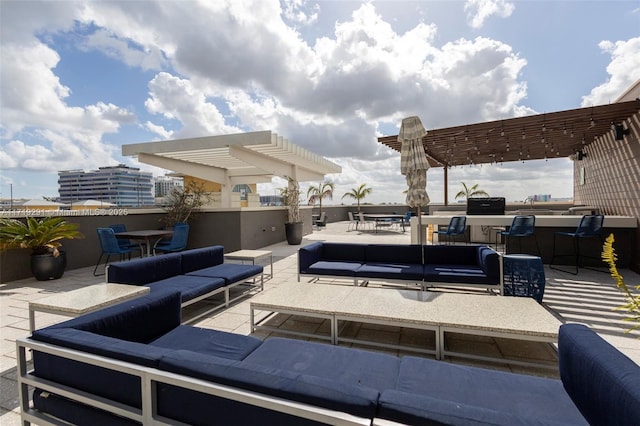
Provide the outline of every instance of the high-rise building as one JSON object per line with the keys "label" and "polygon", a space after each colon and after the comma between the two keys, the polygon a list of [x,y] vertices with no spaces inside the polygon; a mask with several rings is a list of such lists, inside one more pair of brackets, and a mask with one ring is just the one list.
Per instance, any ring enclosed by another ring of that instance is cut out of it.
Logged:
{"label": "high-rise building", "polygon": [[141,172],[140,169],[121,164],[117,166],[100,167],[96,170],[86,172],[82,170],[58,171],[59,177],[58,181],[59,187],[60,201],[67,204],[90,199],[112,203],[118,206],[136,207],[154,204],[152,174],[148,172]]}
{"label": "high-rise building", "polygon": [[184,182],[182,178],[173,177],[167,176],[160,176],[155,179],[154,183],[155,187],[155,197],[157,198],[164,197],[169,194],[172,189],[177,187],[181,188],[184,186]]}

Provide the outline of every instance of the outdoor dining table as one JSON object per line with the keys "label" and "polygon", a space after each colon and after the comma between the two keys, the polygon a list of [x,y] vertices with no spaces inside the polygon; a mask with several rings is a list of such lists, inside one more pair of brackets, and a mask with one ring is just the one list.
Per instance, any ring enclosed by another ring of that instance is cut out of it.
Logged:
{"label": "outdoor dining table", "polygon": [[390,221],[395,221],[400,220],[403,231],[405,226],[404,222],[405,216],[400,214],[363,214],[364,218],[372,220],[375,222],[375,232],[376,234],[380,222],[386,223],[390,223]]}
{"label": "outdoor dining table", "polygon": [[143,244],[146,245],[146,257],[152,256],[152,248],[163,238],[169,237],[173,234],[173,230],[140,230],[136,231],[128,231],[115,233],[116,238],[124,238],[137,241],[141,248],[141,252],[144,253]]}

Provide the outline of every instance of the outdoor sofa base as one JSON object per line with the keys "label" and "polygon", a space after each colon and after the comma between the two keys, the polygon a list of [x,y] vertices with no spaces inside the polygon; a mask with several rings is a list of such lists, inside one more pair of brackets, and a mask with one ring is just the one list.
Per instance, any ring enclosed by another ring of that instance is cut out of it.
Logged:
{"label": "outdoor sofa base", "polygon": [[[19,397],[23,423],[54,424],[60,419],[75,424],[95,424],[99,420],[106,424],[216,424],[305,425],[328,424],[364,425],[377,424],[451,424],[548,425],[624,424],[640,417],[640,367],[583,325],[562,325],[559,332],[559,367],[561,380],[550,379],[471,367],[407,356],[400,358],[385,354],[292,339],[274,338],[262,341],[253,337],[181,325],[181,298],[178,292],[158,291],[151,294],[36,331],[30,338],[17,339]],[[31,350],[34,370],[27,370],[27,355]],[[29,389],[35,389],[30,402]]]}
{"label": "outdoor sofa base", "polygon": [[390,283],[414,283],[424,289],[435,286],[462,286],[496,290],[502,295],[503,289],[502,259],[496,251],[485,245],[448,246],[440,245],[394,245],[317,242],[300,248],[298,254],[298,282],[302,276],[308,276],[316,280],[323,278],[337,278],[353,280],[354,285],[365,284],[370,280],[380,280]]}
{"label": "outdoor sofa base", "polygon": [[189,250],[110,264],[106,270],[107,282],[134,285],[144,285],[150,288],[152,293],[161,290],[174,290],[180,292],[182,300],[182,308],[219,294],[224,294],[224,304],[214,307],[189,318],[190,323],[220,308],[228,307],[230,303],[246,295],[246,291],[232,298],[231,293],[238,286],[247,285],[248,280],[252,280],[254,284],[248,285],[248,291],[255,291],[262,290],[264,281],[263,272],[263,267],[259,265],[252,265],[224,263],[224,246],[219,245],[209,247]]}

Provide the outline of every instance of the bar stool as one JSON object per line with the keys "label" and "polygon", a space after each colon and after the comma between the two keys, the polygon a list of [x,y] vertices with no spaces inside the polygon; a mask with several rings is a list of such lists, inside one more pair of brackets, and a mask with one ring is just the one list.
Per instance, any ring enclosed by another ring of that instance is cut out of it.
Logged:
{"label": "bar stool", "polygon": [[[554,235],[554,242],[552,258],[549,267],[553,269],[577,275],[579,270],[580,252],[580,239],[587,238],[599,238],[601,247],[604,243],[601,234],[604,219],[604,215],[584,215],[581,219],[579,224],[575,232],[556,232]],[[556,254],[556,236],[564,236],[572,238],[574,243],[574,252],[567,254]],[[575,256],[575,272],[570,271],[552,266],[556,258],[563,257],[572,257]],[[600,271],[604,273],[609,271]]]}

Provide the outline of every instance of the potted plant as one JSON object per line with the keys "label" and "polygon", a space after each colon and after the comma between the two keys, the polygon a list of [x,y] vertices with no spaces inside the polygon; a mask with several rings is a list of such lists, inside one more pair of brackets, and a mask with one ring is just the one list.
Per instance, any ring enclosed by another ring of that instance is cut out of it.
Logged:
{"label": "potted plant", "polygon": [[281,189],[281,193],[284,197],[285,203],[288,209],[288,220],[285,224],[285,233],[287,241],[290,245],[300,245],[302,240],[303,232],[303,222],[300,221],[299,208],[300,200],[299,202],[300,193],[298,181],[287,176],[288,184],[287,188]]}
{"label": "potted plant", "polygon": [[27,217],[25,222],[15,219],[0,219],[0,248],[3,250],[11,248],[28,248],[32,249],[31,260],[31,271],[36,279],[42,281],[61,278],[66,267],[66,253],[58,249],[62,246],[61,239],[75,239],[84,237],[78,230],[78,224],[68,223],[61,217],[50,217],[39,219]]}

